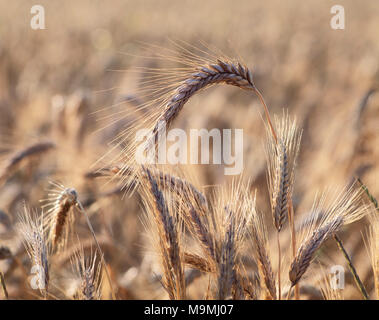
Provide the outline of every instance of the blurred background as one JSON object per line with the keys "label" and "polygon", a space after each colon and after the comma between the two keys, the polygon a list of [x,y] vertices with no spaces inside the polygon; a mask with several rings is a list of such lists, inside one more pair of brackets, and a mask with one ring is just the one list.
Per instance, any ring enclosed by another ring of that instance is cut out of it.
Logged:
{"label": "blurred background", "polygon": [[[134,66],[159,67],[161,62],[144,59],[143,43],[172,48],[171,40],[184,41],[195,46],[202,42],[244,62],[253,72],[255,83],[262,93],[272,113],[280,115],[286,108],[304,130],[294,193],[295,211],[300,213],[309,211],[316,192],[332,186],[346,183],[359,176],[374,196],[379,196],[378,174],[379,170],[379,41],[379,3],[375,1],[281,1],[277,0],[255,1],[146,1],[37,1],[45,10],[45,30],[33,30],[30,26],[32,1],[9,1],[0,0],[0,166],[4,167],[13,153],[37,142],[49,140],[55,142],[56,148],[25,163],[7,177],[0,187],[0,245],[8,246],[24,267],[28,268],[24,250],[14,231],[19,206],[24,199],[32,208],[40,208],[39,200],[46,198],[49,180],[59,181],[76,189],[89,212],[106,255],[121,299],[166,298],[164,291],[153,275],[160,275],[153,256],[146,253],[146,241],[140,218],[142,212],[138,195],[123,198],[123,192],[103,179],[89,179],[85,176],[92,164],[108,150],[108,144],[123,127],[115,125],[99,131],[104,125],[96,112],[105,108],[111,113],[133,108],[130,102],[118,103],[129,96],[137,96],[145,75],[127,71]],[[266,166],[263,144],[265,133],[259,101],[252,95],[232,87],[218,86],[196,95],[185,107],[174,124],[181,128],[244,128],[244,175],[252,179],[254,189],[258,189],[258,206],[271,221],[266,181]],[[341,236],[368,290],[373,290],[371,264],[361,236],[368,223],[364,221],[342,232]],[[33,299],[35,295],[25,282],[13,259],[0,260],[0,268],[5,275],[10,298]],[[226,183],[222,166],[201,166],[192,172],[199,187]],[[56,283],[58,298],[70,298],[70,275],[62,274],[69,266],[69,259],[62,258],[56,276],[50,276]],[[330,8],[336,4],[344,5],[345,12],[345,30],[332,30]],[[344,265],[344,261],[333,242],[325,253],[327,260]],[[359,293],[348,273],[345,298],[360,298]],[[202,279],[197,279],[201,285],[189,287],[189,298],[201,298]],[[78,217],[84,242],[91,239],[82,217]]]}

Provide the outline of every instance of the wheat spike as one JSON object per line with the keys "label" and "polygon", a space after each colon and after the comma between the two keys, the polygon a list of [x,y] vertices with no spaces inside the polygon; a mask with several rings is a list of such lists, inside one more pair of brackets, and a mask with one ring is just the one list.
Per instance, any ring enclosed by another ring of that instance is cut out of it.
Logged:
{"label": "wheat spike", "polygon": [[27,207],[24,205],[24,211],[19,215],[20,223],[18,227],[22,240],[32,262],[34,268],[38,277],[38,287],[43,293],[45,298],[47,298],[49,282],[49,252],[48,245],[46,242],[43,227],[43,216],[32,215]]}
{"label": "wheat spike", "polygon": [[[153,233],[155,227],[157,231],[157,235],[159,243],[162,264],[164,272],[164,280],[163,284],[171,299],[185,299],[185,281],[183,265],[183,258],[180,246],[180,232],[179,228],[180,224],[175,217],[170,214],[170,211],[163,194],[159,187],[156,179],[153,174],[148,168],[144,167],[149,188],[145,190],[147,193],[145,199],[148,214],[151,212],[155,225],[152,229]],[[153,208],[149,207],[152,202],[153,204]]]}
{"label": "wheat spike", "polygon": [[55,144],[49,140],[45,142],[41,142],[28,146],[21,150],[16,152],[8,159],[0,173],[0,184],[4,183],[9,176],[17,169],[22,162],[31,157],[39,155],[44,153],[54,148],[55,148]]}
{"label": "wheat spike", "polygon": [[[344,190],[338,195],[334,196],[333,202],[329,205],[325,205],[325,195],[321,198],[320,203],[314,205],[311,214],[315,218],[309,219],[311,222],[306,236],[304,236],[305,240],[301,242],[302,244],[298,250],[296,256],[292,262],[289,273],[290,279],[293,287],[299,281],[308,268],[317,249],[329,238],[336,233],[342,226],[353,222],[363,217],[367,212],[367,207],[361,201],[362,190],[354,185]],[[319,218],[320,212],[324,214]]]}
{"label": "wheat spike", "polygon": [[262,220],[262,216],[258,212],[254,211],[252,221],[252,228],[251,237],[254,245],[258,267],[259,272],[262,283],[265,286],[271,297],[271,299],[276,299],[276,289],[274,273],[273,274],[271,262],[269,257],[268,248],[267,231],[265,226]]}
{"label": "wheat spike", "polygon": [[76,295],[80,300],[99,300],[101,296],[101,286],[102,282],[101,273],[101,265],[98,260],[96,252],[92,255],[92,249],[89,257],[85,257],[84,250],[82,246],[80,246],[80,249],[76,252],[71,260],[72,266],[75,273],[78,277],[80,283]]}
{"label": "wheat spike", "polygon": [[76,205],[78,200],[78,194],[74,188],[67,188],[60,184],[52,182],[50,183],[58,189],[50,190],[49,194],[49,198],[45,200],[40,200],[43,204],[42,208],[47,209],[46,214],[47,215],[45,227],[48,231],[48,238],[51,243],[54,250],[60,250],[66,246],[70,229],[72,229],[74,218],[73,209]]}

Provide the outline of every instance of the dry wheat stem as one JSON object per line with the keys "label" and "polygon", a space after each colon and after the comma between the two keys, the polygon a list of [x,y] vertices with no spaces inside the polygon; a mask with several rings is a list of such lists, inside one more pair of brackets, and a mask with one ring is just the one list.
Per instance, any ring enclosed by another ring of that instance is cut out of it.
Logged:
{"label": "dry wheat stem", "polygon": [[4,276],[2,272],[0,270],[0,281],[3,291],[5,298],[5,299],[9,299],[9,297],[6,285]]}
{"label": "dry wheat stem", "polygon": [[334,238],[336,242],[338,247],[341,251],[342,252],[344,257],[348,264],[349,269],[360,292],[365,300],[369,300],[370,299],[368,294],[356,270],[351,260],[349,255],[345,249],[343,245],[342,241],[335,233],[333,237]]}
{"label": "dry wheat stem", "polygon": [[272,209],[274,220],[274,224],[278,232],[280,232],[282,228],[284,222],[287,216],[288,208],[288,193],[290,185],[289,176],[288,163],[288,159],[286,147],[284,144],[279,144],[277,150],[278,158],[279,160],[276,169],[274,187],[275,185],[275,189],[273,194]]}
{"label": "dry wheat stem", "polygon": [[66,229],[70,228],[69,223],[69,216],[71,208],[76,204],[77,200],[77,193],[75,189],[71,188],[68,188],[63,190],[63,191],[58,197],[55,204],[55,209],[53,212],[54,217],[52,218],[51,235],[50,235],[52,243],[53,248],[57,248],[60,242],[64,244],[68,239],[62,239],[62,237],[65,237],[64,233]]}

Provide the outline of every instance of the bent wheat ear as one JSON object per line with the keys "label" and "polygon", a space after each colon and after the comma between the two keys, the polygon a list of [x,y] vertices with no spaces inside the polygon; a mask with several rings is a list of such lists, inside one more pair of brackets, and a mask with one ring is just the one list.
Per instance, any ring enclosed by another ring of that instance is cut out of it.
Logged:
{"label": "bent wheat ear", "polygon": [[327,225],[321,227],[314,231],[313,235],[304,243],[300,247],[294,260],[291,265],[289,273],[289,278],[293,287],[298,281],[299,281],[308,268],[310,264],[314,254],[324,241],[332,235],[342,226],[343,222],[343,217],[337,217],[334,221],[330,221]]}
{"label": "bent wheat ear", "polygon": [[[297,284],[308,268],[316,251],[326,240],[339,231],[342,226],[349,224],[363,217],[367,212],[367,206],[361,202],[362,190],[354,184],[351,187],[344,190],[338,195],[335,198],[331,205],[327,206],[324,205],[325,197],[322,200],[319,205],[320,207],[315,206],[310,214],[316,218],[310,219],[311,223],[308,229],[308,234],[299,249],[290,267],[289,276],[293,287],[296,283]],[[322,211],[323,215],[318,219],[317,219]]]}
{"label": "bent wheat ear", "polygon": [[[161,56],[160,58],[177,62],[185,67],[171,69],[154,69],[145,71],[149,78],[146,82],[143,90],[148,98],[142,107],[151,109],[150,115],[141,116],[141,121],[136,121],[132,128],[126,128],[112,140],[116,145],[103,158],[108,156],[112,157],[112,163],[120,162],[125,165],[121,172],[136,163],[151,164],[156,163],[159,157],[157,153],[159,142],[190,98],[200,91],[213,85],[222,84],[232,85],[241,89],[254,92],[258,97],[263,106],[268,123],[275,140],[277,139],[269,114],[267,106],[264,101],[263,97],[254,84],[252,72],[245,66],[238,62],[225,57],[215,58],[214,54],[204,58],[204,51],[199,55],[193,51],[194,47],[188,49],[178,51],[176,56]],[[122,181],[128,186],[135,180],[136,174],[133,170],[131,177]],[[120,148],[122,149],[117,157],[112,156],[113,151]]]}
{"label": "bent wheat ear", "polygon": [[55,148],[55,144],[50,141],[42,142],[34,144],[29,146],[24,149],[17,152],[10,157],[4,167],[0,173],[0,183],[4,183],[4,182],[14,170],[16,170],[23,161],[28,158],[42,154],[54,148]]}
{"label": "bent wheat ear", "polygon": [[[250,90],[259,93],[253,82],[253,77],[251,71],[246,67],[240,64],[239,62],[235,63],[225,60],[219,59],[215,62],[204,66],[195,67],[193,71],[188,74],[188,78],[179,83],[177,87],[171,94],[171,96],[165,104],[163,113],[158,118],[146,142],[147,150],[151,150],[152,147],[156,148],[158,143],[162,136],[163,132],[163,128],[169,128],[174,120],[178,115],[187,101],[195,94],[199,91],[213,85],[222,83],[235,86],[245,90]],[[270,128],[272,126],[265,103],[264,105],[266,114],[268,117]]]}
{"label": "bent wheat ear", "polygon": [[58,189],[54,190],[51,190],[49,194],[49,198],[45,200],[41,200],[44,204],[41,208],[47,208],[45,228],[48,230],[48,238],[51,243],[54,250],[58,250],[62,249],[66,246],[70,229],[72,229],[74,219],[73,208],[77,203],[78,195],[75,189],[71,188],[67,188],[57,183],[51,183]]}

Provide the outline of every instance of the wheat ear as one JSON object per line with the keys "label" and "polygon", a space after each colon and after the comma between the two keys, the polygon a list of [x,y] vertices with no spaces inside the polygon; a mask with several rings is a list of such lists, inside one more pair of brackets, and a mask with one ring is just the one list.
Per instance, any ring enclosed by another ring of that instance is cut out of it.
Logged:
{"label": "wheat ear", "polygon": [[319,214],[319,212],[323,212],[323,213],[317,227],[315,227],[311,235],[307,237],[298,250],[295,258],[291,264],[289,274],[290,280],[293,286],[297,284],[309,266],[317,249],[329,238],[338,232],[341,227],[362,218],[367,212],[367,207],[361,201],[362,190],[357,188],[355,184],[346,189],[335,198],[332,204],[324,208],[313,209],[311,214],[314,218],[312,224],[316,222],[316,218]]}
{"label": "wheat ear", "polygon": [[20,220],[19,231],[22,237],[24,245],[35,269],[37,275],[38,287],[46,299],[48,294],[49,278],[49,254],[48,245],[45,240],[43,225],[43,216],[32,215],[25,204],[23,213],[19,215]]}
{"label": "wheat ear", "polygon": [[50,141],[45,141],[47,142],[42,142],[31,145],[26,147],[26,148],[16,152],[10,157],[2,170],[0,174],[0,184],[4,183],[11,173],[15,171],[23,161],[31,157],[39,155],[44,153],[54,148],[55,148],[55,144]]}
{"label": "wheat ear", "polygon": [[251,238],[252,238],[258,262],[258,268],[262,285],[266,287],[272,299],[277,299],[276,290],[275,279],[270,259],[269,258],[268,249],[267,233],[266,228],[262,220],[262,216],[255,211],[253,212],[252,227]]}
{"label": "wheat ear", "polygon": [[[271,207],[274,225],[277,231],[278,261],[278,282],[279,294],[278,298],[281,299],[281,259],[280,232],[286,220],[291,214],[289,205],[292,204],[292,194],[294,182],[294,178],[296,163],[300,145],[301,133],[297,128],[296,121],[292,121],[289,117],[288,113],[283,113],[282,119],[275,117],[275,123],[278,135],[277,137],[272,136],[270,127],[267,125],[267,135],[266,154],[268,165],[268,182],[270,194]],[[290,218],[291,228],[291,233],[293,250],[295,250],[295,245],[294,220]]]}
{"label": "wheat ear", "polygon": [[182,261],[183,259],[180,247],[180,242],[178,230],[178,222],[176,222],[174,217],[171,215],[164,196],[158,185],[157,181],[150,170],[144,166],[143,169],[146,174],[146,178],[149,185],[149,195],[152,196],[153,210],[147,210],[150,212],[152,211],[154,221],[158,232],[160,251],[162,258],[162,263],[164,271],[164,282],[163,284],[171,299],[185,299],[185,279]]}
{"label": "wheat ear", "polygon": [[58,251],[64,248],[67,243],[69,232],[71,231],[74,218],[72,211],[78,200],[78,195],[75,189],[71,188],[67,188],[60,184],[53,182],[50,183],[58,189],[54,190],[50,190],[48,199],[41,200],[42,206],[43,209],[47,208],[46,215],[45,227],[48,231],[48,238],[54,251]]}
{"label": "wheat ear", "polygon": [[77,297],[81,300],[99,300],[101,295],[100,291],[101,287],[101,266],[97,260],[97,254],[92,254],[92,247],[91,249],[91,253],[89,257],[85,257],[84,250],[82,246],[80,246],[80,249],[76,252],[71,260],[72,265],[75,272],[80,279],[80,283],[79,287],[77,291]]}
{"label": "wheat ear", "polygon": [[292,286],[298,283],[301,278],[308,268],[310,264],[314,254],[318,248],[322,245],[322,243],[332,235],[343,225],[343,221],[342,217],[338,217],[333,221],[331,221],[327,224],[315,230],[311,237],[304,243],[300,247],[294,260],[291,265],[290,269],[289,276]]}
{"label": "wheat ear", "polygon": [[212,85],[225,83],[224,84],[235,86],[245,90],[253,91],[259,98],[263,106],[269,126],[275,140],[278,140],[270,118],[268,109],[263,97],[254,84],[252,74],[249,69],[238,62],[236,63],[218,58],[216,62],[203,66],[195,67],[192,73],[188,73],[188,78],[182,81],[172,93],[165,106],[163,112],[158,118],[147,141],[148,148],[157,147],[157,145],[162,133],[162,122],[168,129],[174,120],[178,115],[187,101],[196,93]]}

